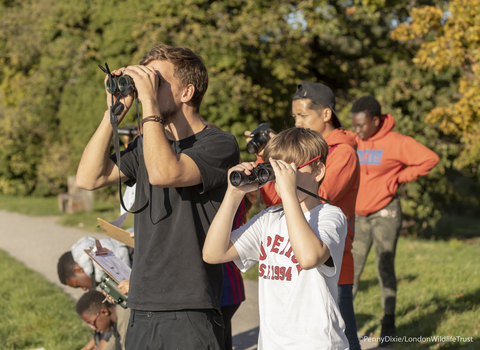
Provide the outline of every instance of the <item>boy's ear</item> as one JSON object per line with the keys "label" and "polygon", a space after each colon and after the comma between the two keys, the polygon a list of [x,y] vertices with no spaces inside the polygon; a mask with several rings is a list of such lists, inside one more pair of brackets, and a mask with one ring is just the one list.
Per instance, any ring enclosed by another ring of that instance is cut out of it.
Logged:
{"label": "boy's ear", "polygon": [[325,168],[326,170],[325,164],[321,163],[317,166],[315,173],[315,181],[318,182],[319,182],[324,178],[325,174]]}
{"label": "boy's ear", "polygon": [[82,269],[77,263],[74,268],[74,272],[75,274],[79,274],[84,273],[83,267]]}
{"label": "boy's ear", "polygon": [[[101,309],[100,312],[101,315],[109,317],[111,313],[107,306],[105,305],[107,304],[103,304]],[[110,305],[109,303],[108,305]]]}

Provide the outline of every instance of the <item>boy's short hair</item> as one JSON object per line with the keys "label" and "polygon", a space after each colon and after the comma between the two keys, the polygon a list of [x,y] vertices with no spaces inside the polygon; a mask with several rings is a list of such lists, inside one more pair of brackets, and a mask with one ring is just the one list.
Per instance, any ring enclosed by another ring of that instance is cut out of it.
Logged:
{"label": "boy's short hair", "polygon": [[139,65],[145,65],[156,60],[167,61],[174,65],[174,76],[179,82],[182,87],[186,87],[188,84],[192,84],[195,88],[194,94],[191,100],[193,107],[195,107],[197,112],[199,111],[200,105],[208,87],[208,73],[203,60],[200,56],[194,53],[191,49],[182,47],[174,47],[167,45],[159,45],[152,48],[148,54],[144,56]]}
{"label": "boy's short hair", "polygon": [[381,107],[377,99],[373,96],[363,96],[354,102],[351,109],[351,113],[359,113],[363,112],[371,119],[375,117],[375,116],[380,117],[381,115]]}
{"label": "boy's short hair", "polygon": [[74,276],[76,274],[75,273],[74,269],[77,264],[74,260],[71,251],[67,251],[60,257],[58,262],[57,265],[57,271],[59,279],[62,284],[66,285],[66,280]]}
{"label": "boy's short hair", "polygon": [[80,317],[83,313],[94,314],[98,313],[102,308],[102,306],[107,305],[102,303],[105,299],[105,297],[102,293],[95,290],[92,290],[85,293],[78,301],[76,305],[76,310]]}
{"label": "boy's short hair", "polygon": [[308,129],[295,127],[283,131],[270,140],[265,147],[263,155],[263,159],[267,162],[270,157],[274,159],[280,159],[288,163],[294,162],[298,167],[318,156],[322,156],[318,159],[310,164],[315,171],[321,162],[326,165],[327,156],[329,148],[327,143],[319,132]]}

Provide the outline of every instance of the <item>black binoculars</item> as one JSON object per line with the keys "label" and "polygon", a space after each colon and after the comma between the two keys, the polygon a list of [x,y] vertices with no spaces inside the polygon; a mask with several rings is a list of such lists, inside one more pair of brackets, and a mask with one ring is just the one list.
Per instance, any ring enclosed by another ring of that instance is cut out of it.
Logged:
{"label": "black binoculars", "polygon": [[121,76],[110,76],[106,83],[106,89],[108,93],[113,94],[122,93],[123,96],[126,96],[135,90],[134,80],[128,75],[124,75],[123,72]]}
{"label": "black binoculars", "polygon": [[233,171],[230,175],[230,183],[236,187],[241,186],[252,183],[257,182],[261,185],[265,184],[274,180],[275,180],[275,174],[272,167],[270,163],[259,163],[252,171],[250,175],[248,175],[242,171]]}
{"label": "black binoculars", "polygon": [[105,273],[101,278],[101,282],[99,285],[100,289],[107,294],[113,299],[115,300],[115,302],[125,309],[127,308],[126,304],[128,299],[128,296],[126,296],[118,290],[118,283],[114,280],[107,274]]}

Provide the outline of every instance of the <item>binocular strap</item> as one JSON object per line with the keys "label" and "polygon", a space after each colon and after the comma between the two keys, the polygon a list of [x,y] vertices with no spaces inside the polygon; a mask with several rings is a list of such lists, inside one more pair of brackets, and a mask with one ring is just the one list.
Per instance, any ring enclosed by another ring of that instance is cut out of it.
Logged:
{"label": "binocular strap", "polygon": [[[149,201],[149,182],[146,168],[143,155],[143,135],[139,134],[139,138],[137,145],[139,152],[139,161],[140,165],[139,170],[142,179],[143,187],[147,200],[145,204],[139,209],[134,211],[129,211],[124,204],[121,187],[122,187],[121,174],[121,157],[119,145],[118,124],[118,119],[117,114],[116,116],[111,108],[110,113],[110,120],[112,125],[113,133],[113,140],[115,152],[117,160],[117,164],[119,175],[119,192],[120,202],[122,207],[126,212],[135,214],[140,212],[147,208]],[[135,90],[134,94],[135,98],[136,113],[138,129],[139,131],[140,129],[138,99],[137,93]],[[114,105],[113,100],[113,93],[112,96],[112,106]],[[118,96],[121,97],[122,93]]]}

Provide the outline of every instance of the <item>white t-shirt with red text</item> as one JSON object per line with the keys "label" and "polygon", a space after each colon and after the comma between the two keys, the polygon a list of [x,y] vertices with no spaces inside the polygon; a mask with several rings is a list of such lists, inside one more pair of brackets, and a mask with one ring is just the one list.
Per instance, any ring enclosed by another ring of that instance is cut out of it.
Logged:
{"label": "white t-shirt with red text", "polygon": [[345,326],[337,304],[337,287],[343,255],[347,226],[346,218],[340,208],[327,204],[322,204],[303,214],[317,236],[328,246],[334,265],[330,267],[324,264],[311,270],[302,270],[294,255],[289,239],[284,211],[278,208],[272,207],[258,214],[243,226],[233,232],[230,239],[241,257],[235,261],[240,270],[244,272],[259,262],[259,301],[260,331],[257,350],[299,349],[303,350],[316,349],[348,349],[348,342],[344,332]]}

